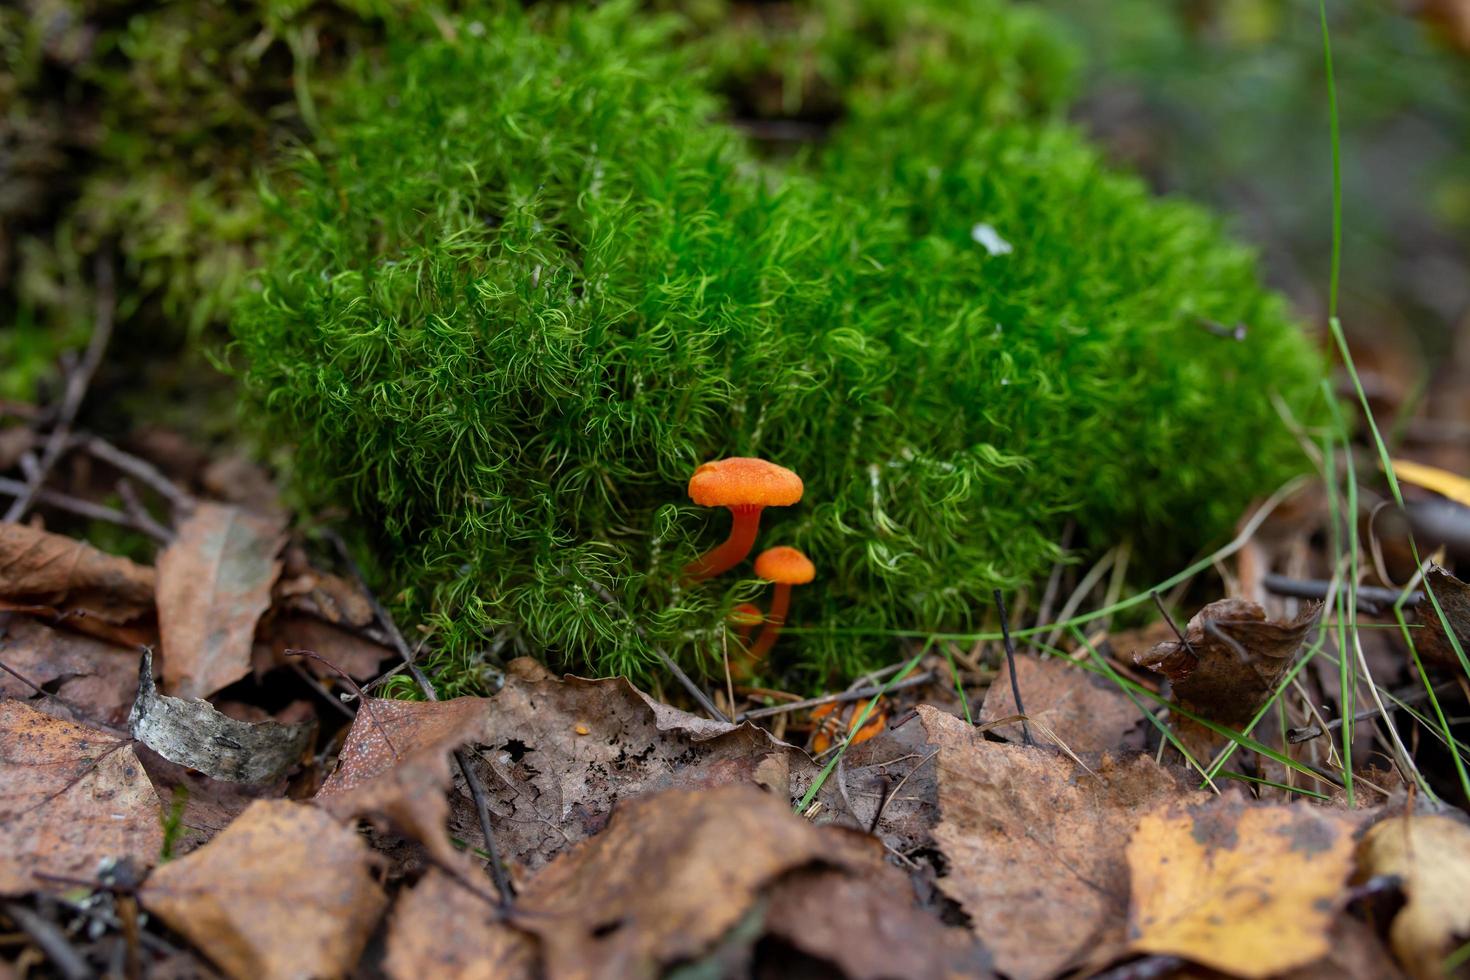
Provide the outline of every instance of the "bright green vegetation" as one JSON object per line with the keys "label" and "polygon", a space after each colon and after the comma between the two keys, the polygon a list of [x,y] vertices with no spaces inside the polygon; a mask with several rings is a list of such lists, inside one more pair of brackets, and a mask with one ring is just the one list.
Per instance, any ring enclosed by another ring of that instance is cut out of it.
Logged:
{"label": "bright green vegetation", "polygon": [[[1072,516],[1093,550],[1127,537],[1161,562],[1196,550],[1227,529],[1245,503],[1303,463],[1271,403],[1273,394],[1311,420],[1321,365],[1276,298],[1259,287],[1250,254],[1222,240],[1210,218],[1189,205],[1153,201],[1137,181],[1110,173],[1070,129],[1036,118],[1049,104],[1017,93],[1066,91],[1067,79],[1032,15],[976,0],[971,14],[993,43],[929,47],[935,96],[920,104],[873,81],[916,73],[869,50],[846,119],[827,146],[781,171],[760,163],[734,134],[710,120],[718,110],[665,23],[616,6],[590,14],[559,9],[452,19],[452,38],[414,42],[347,82],[314,153],[301,153],[273,203],[283,229],[234,322],[246,386],[276,428],[300,436],[294,476],[311,500],[348,500],[402,612],[435,625],[439,676],[450,689],[473,687],[486,651],[498,640],[556,662],[645,674],[652,639],[691,663],[714,658],[724,609],[757,589],[733,573],[704,587],[679,586],[679,567],[726,534],[729,516],[691,507],[683,485],[700,460],[758,454],[797,470],[808,485],[803,504],[768,512],[759,545],[797,544],[815,559],[818,581],[797,591],[775,666],[818,682],[893,658],[886,630],[967,628],[987,611],[990,589],[1028,585],[1052,567],[1062,526]],[[1248,325],[1241,343],[1211,329]]]}

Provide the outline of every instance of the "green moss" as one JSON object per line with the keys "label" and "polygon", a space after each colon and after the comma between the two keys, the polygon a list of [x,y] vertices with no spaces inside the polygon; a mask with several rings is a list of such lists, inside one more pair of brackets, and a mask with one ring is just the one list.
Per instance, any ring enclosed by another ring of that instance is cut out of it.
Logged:
{"label": "green moss", "polygon": [[[819,581],[797,593],[780,663],[814,683],[892,658],[889,630],[964,628],[986,612],[990,588],[1027,585],[1051,567],[1062,523],[1075,515],[1095,550],[1127,536],[1155,556],[1190,551],[1225,530],[1245,502],[1299,465],[1269,399],[1276,393],[1301,410],[1315,394],[1320,366],[1240,249],[1222,241],[1211,220],[1190,206],[1152,201],[1135,180],[1114,175],[1065,127],[1017,122],[1016,80],[965,47],[969,61],[956,100],[916,103],[873,86],[827,149],[782,175],[758,164],[734,134],[708,121],[717,109],[671,36],[679,27],[615,5],[590,13],[544,10],[457,21],[453,39],[404,45],[381,70],[359,72],[324,122],[327,138],[294,167],[274,208],[285,228],[234,321],[245,383],[277,428],[300,434],[295,478],[312,498],[350,500],[401,610],[436,625],[441,680],[450,690],[472,686],[489,648],[639,675],[650,668],[649,638],[693,662],[713,657],[722,611],[757,588],[732,576],[704,587],[680,587],[679,567],[726,532],[728,518],[689,506],[683,484],[702,459],[760,454],[797,470],[808,483],[804,503],[769,515],[761,541],[801,545],[819,565]],[[1004,29],[1011,7],[976,3],[990,15],[994,64],[1015,62]],[[972,235],[987,223],[1013,250],[993,255]],[[1245,343],[1219,338],[1205,323],[1249,324]],[[899,76],[875,54],[865,77]],[[598,598],[606,589],[645,631]]]}

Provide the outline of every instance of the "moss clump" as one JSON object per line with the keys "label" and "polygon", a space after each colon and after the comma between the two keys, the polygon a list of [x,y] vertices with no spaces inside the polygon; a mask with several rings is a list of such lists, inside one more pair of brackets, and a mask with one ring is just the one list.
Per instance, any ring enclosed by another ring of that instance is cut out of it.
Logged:
{"label": "moss clump", "polygon": [[[734,134],[708,121],[717,108],[668,36],[675,26],[614,5],[594,12],[543,10],[458,21],[455,40],[413,44],[342,96],[321,151],[300,157],[277,208],[285,228],[234,324],[247,387],[270,415],[300,435],[297,482],[319,498],[347,498],[357,507],[403,610],[437,625],[442,682],[466,687],[497,638],[551,660],[640,675],[653,639],[691,661],[714,656],[724,610],[755,591],[747,580],[680,586],[680,568],[726,533],[728,517],[690,507],[683,485],[698,462],[723,455],[765,455],[806,479],[804,503],[769,514],[760,544],[796,544],[814,558],[820,577],[797,598],[778,655],[818,682],[892,656],[884,630],[964,628],[985,612],[991,587],[1017,588],[1049,569],[1063,521],[1076,515],[1094,548],[1129,535],[1155,554],[1193,547],[1224,529],[1245,501],[1296,466],[1291,439],[1276,422],[1272,392],[1300,410],[1313,398],[1320,366],[1275,299],[1257,285],[1250,259],[1192,207],[1154,202],[1135,181],[1108,173],[1069,130],[976,116],[1016,80],[986,67],[1015,60],[1003,30],[957,101],[919,106],[875,86],[826,150],[781,174],[758,164]],[[1215,337],[1204,322],[1250,324],[1245,343]],[[1005,4],[975,3],[995,23],[1013,14]]]}

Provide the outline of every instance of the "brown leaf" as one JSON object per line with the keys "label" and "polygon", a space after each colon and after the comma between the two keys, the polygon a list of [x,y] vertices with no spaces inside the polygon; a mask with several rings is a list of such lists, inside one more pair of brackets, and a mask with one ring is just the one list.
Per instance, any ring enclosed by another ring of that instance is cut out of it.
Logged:
{"label": "brown leaf", "polygon": [[[43,697],[8,673],[0,672],[0,697],[24,699],[41,711],[84,724],[89,721],[116,725],[124,722],[136,692],[137,656],[134,650],[46,626],[30,618],[16,616],[0,626],[0,660],[34,684],[45,687],[60,699]],[[67,708],[73,705],[80,714]]]}
{"label": "brown leaf", "polygon": [[[1320,602],[1307,605],[1293,622],[1270,622],[1260,605],[1245,599],[1229,598],[1206,605],[1191,619],[1185,632],[1186,645],[1174,640],[1159,643],[1146,653],[1133,655],[1135,663],[1170,678],[1174,702],[1190,712],[1224,725],[1242,729],[1271,695],[1282,676],[1293,664],[1306,638],[1317,625],[1322,611]],[[1196,759],[1209,757],[1226,740],[1207,728],[1182,716],[1176,719],[1176,730],[1182,742]]]}
{"label": "brown leaf", "polygon": [[[1063,658],[1042,659],[1019,655],[1016,660],[1018,682],[1028,718],[1039,721],[1070,749],[1078,753],[1123,750],[1128,736],[1144,721],[1138,709],[1115,685]],[[999,674],[987,692],[980,716],[987,720],[1018,714],[1011,687],[1009,666],[1003,663]],[[1022,742],[1022,729],[1018,723],[994,728],[994,733],[1012,742]],[[1042,741],[1045,735],[1032,725],[1033,736]],[[1135,750],[1142,749],[1141,740],[1135,739],[1138,744],[1126,746]]]}
{"label": "brown leaf", "polygon": [[[828,868],[798,871],[784,878],[773,888],[765,916],[765,934],[780,940],[783,946],[837,966],[849,980],[882,980],[893,976],[920,980],[953,977],[985,978],[993,976],[989,952],[965,929],[943,926],[938,918],[913,906],[912,887],[906,876],[880,862],[862,875]],[[773,966],[779,966],[783,959],[778,956]]]}
{"label": "brown leaf", "polygon": [[164,656],[163,669],[165,685],[172,694],[185,698],[204,698],[250,673],[252,644],[257,621],[270,604],[271,588],[282,566],[276,556],[285,542],[283,518],[255,515],[234,507],[202,502],[179,529],[179,536],[159,558],[158,609]]}
{"label": "brown leaf", "polygon": [[463,743],[485,740],[491,711],[489,699],[465,697],[442,702],[409,702],[369,698],[361,705],[342,749],[337,766],[316,795],[319,805],[342,820],[363,815],[387,821],[395,830],[424,844],[441,861],[456,862],[462,859],[445,832],[451,809],[446,794],[451,783],[450,753]]}
{"label": "brown leaf", "polygon": [[[312,616],[297,614],[289,614],[277,618],[270,626],[270,665],[283,665],[288,662],[283,653],[289,649],[309,650],[332,664],[354,679],[364,681],[376,677],[384,660],[393,656],[393,651],[350,631],[330,624]],[[319,677],[336,677],[335,672],[321,662],[310,658],[301,658],[295,662]],[[258,662],[255,669],[262,670]]]}
{"label": "brown leaf", "polygon": [[[617,800],[660,789],[746,782],[764,786],[784,800],[803,791],[818,771],[805,754],[753,725],[736,726],[701,718],[652,701],[621,677],[602,680],[537,678],[518,669],[508,671],[506,686],[492,699],[485,751],[475,758],[498,825],[505,831],[498,841],[507,860],[534,870],[569,845],[601,830]],[[473,811],[463,796],[456,798],[455,835],[479,847],[483,843]]]}
{"label": "brown leaf", "polygon": [[540,938],[546,975],[560,978],[653,975],[662,967],[699,957],[746,914],[762,890],[784,873],[821,861],[849,867],[849,844],[836,831],[817,827],[794,815],[785,801],[750,786],[731,785],[698,790],[676,790],[644,796],[620,806],[604,832],[554,860],[532,879],[512,912],[516,926]]}
{"label": "brown leaf", "polygon": [[1133,897],[1130,915],[1131,948],[1139,952],[1178,956],[1220,971],[1248,978],[1266,977],[1309,964],[1328,953],[1328,938],[1352,864],[1355,817],[1307,805],[1251,805],[1236,793],[1193,806],[1167,805],[1141,819],[1127,849]]}
{"label": "brown leaf", "polygon": [[148,615],[153,609],[155,585],[154,569],[102,552],[87,543],[19,524],[0,524],[0,599],[54,607],[60,612],[95,617],[111,624],[124,624]]}
{"label": "brown leaf", "polygon": [[107,858],[129,858],[143,867],[157,859],[163,840],[158,799],[129,742],[93,729],[44,714],[19,701],[0,701],[0,759],[5,777],[0,780],[0,894],[14,894],[51,887],[33,877],[34,872],[88,879],[95,878],[99,862]]}
{"label": "brown leaf", "polygon": [[258,801],[209,844],[154,871],[139,894],[142,904],[187,938],[233,978],[332,977],[345,975],[355,966],[387,902],[372,876],[373,856],[360,836],[313,806],[285,801]]}
{"label": "brown leaf", "polygon": [[281,799],[287,794],[288,780],[284,777],[271,782],[249,784],[214,779],[196,770],[169,761],[139,742],[134,746],[139,759],[161,800],[170,811],[177,803],[182,805],[178,833],[173,843],[173,856],[178,857],[196,850],[228,826],[257,799]]}
{"label": "brown leaf", "polygon": [[948,860],[949,875],[939,881],[940,888],[962,906],[995,958],[997,970],[1020,980],[1050,976],[1085,957],[1096,945],[1121,939],[1128,907],[1128,874],[1123,845],[1140,817],[1165,800],[1198,797],[1146,755],[1102,760],[1093,777],[1056,751],[986,741],[964,722],[922,704],[917,710],[932,743],[938,747],[938,787],[941,821],[933,836]]}
{"label": "brown leaf", "polygon": [[1425,585],[1432,590],[1444,614],[1443,621],[1427,596],[1415,610],[1417,622],[1424,624],[1424,629],[1414,631],[1416,649],[1427,662],[1444,668],[1457,669],[1460,661],[1446,627],[1446,620],[1463,650],[1470,657],[1470,586],[1442,568],[1436,566],[1431,568],[1425,577]]}
{"label": "brown leaf", "polygon": [[420,980],[429,976],[438,980],[528,980],[536,976],[537,945],[533,939],[497,920],[495,908],[438,869],[432,869],[414,888],[401,894],[392,912],[384,966],[387,975],[395,980]]}
{"label": "brown leaf", "polygon": [[1359,858],[1361,876],[1396,875],[1402,879],[1407,902],[1394,919],[1389,936],[1399,960],[1416,980],[1443,977],[1443,960],[1470,936],[1470,829],[1459,816],[1424,814],[1388,818],[1371,828],[1362,841]]}
{"label": "brown leaf", "polygon": [[366,627],[374,621],[375,612],[371,599],[360,586],[339,576],[320,571],[312,566],[304,550],[298,546],[291,546],[285,552],[283,573],[274,590],[277,602],[290,609],[313,616],[325,622],[359,628]]}

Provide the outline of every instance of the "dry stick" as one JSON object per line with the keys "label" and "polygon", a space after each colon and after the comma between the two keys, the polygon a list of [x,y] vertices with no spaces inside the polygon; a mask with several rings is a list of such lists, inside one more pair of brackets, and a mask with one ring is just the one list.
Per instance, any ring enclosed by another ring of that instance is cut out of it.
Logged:
{"label": "dry stick", "polygon": [[89,980],[97,975],[81,954],[67,939],[62,931],[40,914],[17,902],[6,902],[3,910],[15,923],[45,954],[66,980]]}
{"label": "dry stick", "polygon": [[1190,655],[1198,659],[1198,655],[1188,640],[1185,634],[1175,622],[1165,605],[1157,590],[1152,590],[1150,594],[1163,618],[1168,625],[1175,634],[1179,642]]}
{"label": "dry stick", "polygon": [[77,718],[84,720],[91,726],[105,730],[125,739],[132,739],[130,732],[107,723],[92,718],[85,710],[57,694],[49,692],[26,677],[4,662],[0,660],[0,669],[14,677],[41,696],[54,701],[66,708]]}
{"label": "dry stick", "polygon": [[166,499],[175,510],[186,512],[192,509],[195,503],[194,497],[179,487],[148,461],[128,453],[93,435],[86,435],[77,437],[75,444],[88,454],[135,478]]}
{"label": "dry stick", "polygon": [[[1326,600],[1331,598],[1331,583],[1324,580],[1299,580],[1274,573],[1267,573],[1261,581],[1267,590],[1277,595],[1295,598]],[[1359,611],[1377,615],[1382,611],[1381,604],[1394,604],[1401,595],[1401,590],[1362,585],[1358,585],[1357,592]],[[1419,605],[1424,599],[1424,593],[1417,591],[1412,591],[1405,602],[1407,606]]]}
{"label": "dry stick", "polygon": [[868,828],[869,835],[875,834],[881,817],[889,802],[896,797],[904,784],[923,766],[937,755],[941,749],[936,748],[916,764],[883,795]]}
{"label": "dry stick", "polygon": [[0,522],[18,522],[28,511],[49,474],[64,452],[73,423],[111,337],[115,308],[113,271],[110,258],[99,255],[96,261],[97,301],[93,330],[85,354],[75,370],[68,373],[60,412],[45,445],[35,471],[28,476],[26,491],[15,499],[5,513]]}
{"label": "dry stick", "polygon": [[[142,525],[132,516],[124,512],[53,490],[41,489],[35,493],[32,502],[89,519],[101,521],[147,534],[166,544],[171,540],[172,535],[169,531],[167,536],[161,536],[152,528]],[[0,495],[19,497],[28,491],[29,483],[7,478],[0,478]]]}
{"label": "dry stick", "polygon": [[336,710],[350,720],[355,720],[356,714],[340,697],[334,696],[332,692],[307,670],[298,663],[293,662],[288,665],[298,677],[326,702],[334,706]]}
{"label": "dry stick", "polygon": [[131,483],[125,478],[119,480],[116,485],[117,492],[122,499],[127,512],[145,532],[162,541],[171,542],[176,536],[173,532],[156,521],[139,498]]}
{"label": "dry stick", "polygon": [[1026,720],[1026,713],[1022,701],[1016,669],[1014,641],[1009,630],[1008,617],[1001,590],[997,588],[993,592],[994,600],[998,609],[1004,645],[1010,676],[1010,684],[1017,712],[1020,716],[1024,744],[1030,746],[1035,745]]}
{"label": "dry stick", "polygon": [[[353,559],[340,535],[328,529],[327,534],[337,552],[372,605],[376,617],[392,639],[395,648],[428,700],[438,701],[437,693],[429,679],[417,665],[414,656],[392,616],[368,587],[359,567]],[[463,749],[457,748],[453,753],[472,796],[487,852],[490,856],[489,871],[503,905],[508,907],[514,901],[514,893],[501,865],[501,860],[492,825],[483,786]]]}
{"label": "dry stick", "polygon": [[936,679],[935,671],[926,671],[912,677],[906,678],[886,688],[876,685],[754,710],[742,713],[736,717],[737,723],[798,711],[833,703],[843,703],[862,700],[885,692],[889,693],[930,683]]}
{"label": "dry stick", "polygon": [[731,719],[723,713],[703,691],[658,644],[652,642],[641,625],[622,608],[614,595],[599,583],[587,581],[586,586],[621,617],[628,620],[637,634],[653,651],[663,664],[709,716],[718,721],[729,723]]}
{"label": "dry stick", "polygon": [[[1341,727],[1343,723],[1342,717],[1329,722],[1287,730],[1287,741],[1292,744],[1297,744],[1314,739]],[[1397,700],[1410,705],[1427,700],[1429,695],[1425,689],[1420,688],[1402,695],[1397,696]],[[1378,717],[1380,713],[1377,708],[1371,708],[1354,715],[1353,722],[1363,721]],[[1457,683],[1452,681],[1436,686],[1433,690],[1436,695],[1457,688]],[[1389,712],[1398,710],[1401,706],[1396,703],[1386,706]]]}

